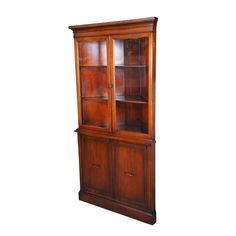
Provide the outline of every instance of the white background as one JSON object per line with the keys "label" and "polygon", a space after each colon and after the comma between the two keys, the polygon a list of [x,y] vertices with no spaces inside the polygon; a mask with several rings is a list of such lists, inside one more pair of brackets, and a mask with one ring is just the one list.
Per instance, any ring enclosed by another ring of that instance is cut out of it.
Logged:
{"label": "white background", "polygon": [[[0,4],[0,236],[13,235],[78,235],[82,232],[86,235],[154,235],[163,236],[236,235],[236,105],[236,18],[234,1],[185,0],[173,1],[168,0],[138,1],[72,0],[56,1],[2,0]],[[73,43],[72,32],[67,28],[69,25],[138,18],[155,16],[159,18],[157,32],[157,147],[157,224],[151,226],[118,214],[78,201],[79,175],[76,134],[72,132],[77,126],[76,98]]]}

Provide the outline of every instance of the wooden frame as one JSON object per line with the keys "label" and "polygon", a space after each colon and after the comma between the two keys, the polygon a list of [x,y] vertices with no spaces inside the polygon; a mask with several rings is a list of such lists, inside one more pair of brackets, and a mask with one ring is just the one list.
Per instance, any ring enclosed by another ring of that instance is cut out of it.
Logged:
{"label": "wooden frame", "polygon": [[[108,60],[109,56],[109,52],[108,47],[109,49],[108,41],[108,37],[106,36],[96,36],[94,37],[88,37],[76,38],[74,39],[75,49],[76,72],[76,76],[77,94],[77,104],[78,118],[78,123],[79,127],[85,128],[88,129],[102,130],[107,131],[111,131],[111,123],[109,118],[108,123],[108,128],[99,127],[88,125],[82,123],[82,110],[81,103],[82,105],[81,96],[81,87],[80,70],[78,45],[79,42],[92,42],[99,41],[103,40],[106,41],[107,55],[107,81],[109,85],[110,83],[110,64]],[[108,112],[110,116],[111,114],[111,91],[108,89],[107,88],[108,94]]]}
{"label": "wooden frame", "polygon": [[[156,52],[156,28],[157,18],[151,17],[141,19],[85,25],[69,26],[74,34],[75,60],[78,118],[78,127],[77,131],[78,138],[80,173],[80,184],[79,199],[153,225],[156,221],[155,200],[155,74]],[[122,55],[124,65],[114,64],[117,57],[115,50],[116,41],[118,46],[118,55]],[[93,101],[84,106],[83,101],[91,100]],[[105,100],[103,105],[99,105],[99,99]],[[125,122],[124,126],[118,126],[118,122]],[[136,65],[136,60],[145,64]],[[121,115],[117,116],[118,108]],[[126,128],[126,125],[135,125],[130,127]],[[128,117],[123,120],[123,116]]]}
{"label": "wooden frame", "polygon": [[[148,74],[149,87],[148,90],[148,119],[148,133],[146,134],[134,132],[126,131],[117,131],[116,128],[116,120],[113,116],[112,120],[113,126],[112,132],[117,132],[117,135],[128,135],[132,136],[134,135],[138,137],[151,138],[153,137],[153,132],[152,134],[153,129],[152,110],[152,96],[153,98],[152,91],[152,84],[153,80],[152,67],[153,60],[152,47],[152,43],[153,37],[152,33],[136,33],[132,34],[117,34],[119,35],[113,34],[115,35],[110,36],[110,47],[113,47],[113,43],[112,40],[117,39],[136,38],[140,38],[147,37],[149,45],[148,50],[148,61],[149,59]],[[114,67],[114,63],[113,59],[114,57],[112,51],[110,56],[111,60],[111,74],[112,82],[114,86],[112,100],[112,102],[114,109],[116,106],[114,97],[115,93],[115,84]],[[114,110],[115,113],[115,108]],[[114,112],[113,115],[114,117]]]}

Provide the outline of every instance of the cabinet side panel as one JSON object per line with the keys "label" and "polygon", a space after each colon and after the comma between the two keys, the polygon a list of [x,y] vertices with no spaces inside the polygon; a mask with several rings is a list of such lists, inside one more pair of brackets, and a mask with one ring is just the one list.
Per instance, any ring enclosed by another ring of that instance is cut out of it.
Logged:
{"label": "cabinet side panel", "polygon": [[149,146],[147,146],[147,208],[153,212],[155,212],[155,142],[153,142],[153,144]]}

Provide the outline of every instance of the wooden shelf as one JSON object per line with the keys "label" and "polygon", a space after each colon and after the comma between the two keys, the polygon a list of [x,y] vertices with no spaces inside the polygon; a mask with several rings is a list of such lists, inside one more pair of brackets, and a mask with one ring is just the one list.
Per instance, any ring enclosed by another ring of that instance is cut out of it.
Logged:
{"label": "wooden shelf", "polygon": [[122,64],[118,65],[115,65],[115,67],[131,68],[145,68],[148,66],[145,64],[134,64],[126,65],[128,64],[124,65],[126,64]]}
{"label": "wooden shelf", "polygon": [[83,100],[88,101],[97,101],[95,100],[100,101],[108,101],[108,97],[106,96],[99,96],[95,97],[82,97]]}
{"label": "wooden shelf", "polygon": [[[122,64],[124,65],[115,65],[115,67],[130,68],[145,68],[148,66],[146,65],[126,65]],[[107,67],[107,65],[80,65],[81,68],[85,67],[83,68],[90,67]]]}
{"label": "wooden shelf", "polygon": [[105,68],[108,66],[106,65],[80,65],[81,68],[88,68],[86,67],[93,68]]}
{"label": "wooden shelf", "polygon": [[[143,104],[147,104],[147,99],[146,101],[143,97],[137,96],[125,96],[119,95],[121,96],[116,96],[116,101],[119,102],[130,103]],[[98,101],[102,100],[107,101],[108,99],[108,97],[106,96],[99,96],[95,97],[82,97],[83,100],[98,100]]]}
{"label": "wooden shelf", "polygon": [[116,96],[116,101],[121,102],[130,103],[143,104],[147,104],[147,100],[144,98],[140,96],[128,96],[118,95],[120,96]]}

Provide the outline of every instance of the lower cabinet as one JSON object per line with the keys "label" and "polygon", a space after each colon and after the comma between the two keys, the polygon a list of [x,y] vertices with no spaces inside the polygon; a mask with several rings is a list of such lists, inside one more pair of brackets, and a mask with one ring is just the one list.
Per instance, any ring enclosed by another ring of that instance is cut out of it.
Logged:
{"label": "lower cabinet", "polygon": [[[153,146],[143,144],[129,143],[94,137],[84,135],[80,135],[80,141],[79,145],[80,151],[80,168],[81,184],[80,199],[132,217],[150,223],[155,223],[154,191],[154,163],[153,156],[151,152]],[[143,215],[142,211],[148,215]]]}

